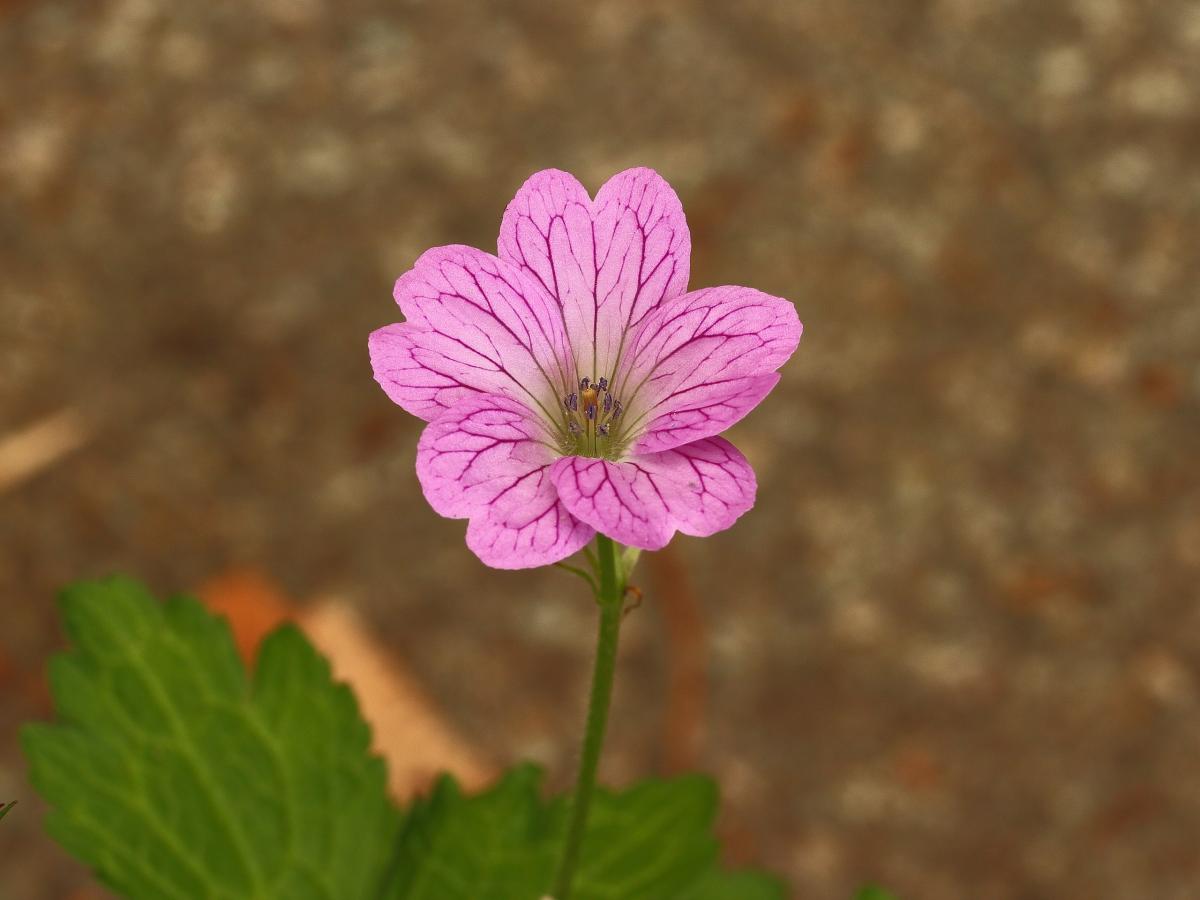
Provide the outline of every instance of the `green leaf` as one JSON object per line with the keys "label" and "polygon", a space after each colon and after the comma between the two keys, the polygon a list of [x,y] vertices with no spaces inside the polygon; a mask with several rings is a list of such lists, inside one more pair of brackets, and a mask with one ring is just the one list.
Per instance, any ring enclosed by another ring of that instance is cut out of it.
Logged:
{"label": "green leaf", "polygon": [[787,900],[787,889],[783,882],[773,876],[760,872],[748,870],[725,871],[714,868],[697,883],[677,896],[676,900]]}
{"label": "green leaf", "polygon": [[496,786],[476,796],[466,797],[451,776],[442,776],[429,798],[417,801],[407,816],[385,896],[394,900],[499,900],[510,897],[537,898],[545,889],[556,858],[558,822],[557,810],[540,802],[538,794],[539,771],[531,767],[520,767],[507,773]]}
{"label": "green leaf", "polygon": [[0,804],[0,819],[3,819],[13,808],[17,803],[15,800],[7,804]]}
{"label": "green leaf", "polygon": [[[566,824],[566,799],[543,800],[539,789],[541,774],[528,765],[511,771],[494,788],[475,796],[465,796],[451,778],[442,778],[429,798],[415,804],[406,821],[386,894],[388,900],[538,900],[549,890]],[[779,900],[785,895],[776,883],[762,876],[744,873],[722,874],[714,869],[717,846],[710,829],[716,806],[716,791],[708,779],[692,776],[668,780],[649,780],[619,793],[599,789],[594,799],[571,900]]]}
{"label": "green leaf", "polygon": [[877,886],[869,885],[862,888],[856,896],[856,900],[897,900],[892,894]]}
{"label": "green leaf", "polygon": [[787,900],[787,890],[784,884],[772,876],[759,872],[743,870],[735,871],[724,871],[714,867],[696,883],[676,896],[675,900]]}
{"label": "green leaf", "polygon": [[717,790],[710,779],[691,775],[668,780],[647,780],[619,793],[600,789],[594,799],[582,848],[580,866],[572,897],[576,900],[660,900],[674,895],[695,882],[698,875],[711,867],[719,849],[710,829],[717,809]]}
{"label": "green leaf", "polygon": [[[328,666],[294,628],[283,628],[264,642],[253,679],[246,677],[225,624],[186,597],[159,604],[134,582],[118,579],[80,585],[64,593],[62,607],[75,648],[50,665],[59,722],[26,727],[21,735],[35,785],[54,807],[47,824],[52,834],[118,893],[141,900],[367,900],[382,896],[392,900],[540,900],[551,883],[566,826],[567,799],[543,800],[538,769],[518,767],[487,792],[466,797],[448,776],[400,821],[386,798],[384,765],[368,753],[369,735],[348,689],[332,682]],[[784,891],[775,880],[755,873],[719,871],[711,829],[716,807],[716,788],[705,778],[646,781],[621,792],[596,791],[572,900],[781,900]]]}
{"label": "green leaf", "polygon": [[355,900],[374,896],[399,823],[386,795],[384,765],[368,753],[369,732],[347,687],[333,683],[328,666],[294,627],[283,627],[264,642],[252,681],[246,676],[226,625],[189,598],[177,598],[160,605],[135,581],[116,579],[78,585],[63,594],[61,605],[75,649],[52,660],[50,674],[59,722],[26,726],[21,737],[35,786],[53,806],[47,825],[52,835],[118,893],[141,900],[242,900],[260,898],[299,900]]}

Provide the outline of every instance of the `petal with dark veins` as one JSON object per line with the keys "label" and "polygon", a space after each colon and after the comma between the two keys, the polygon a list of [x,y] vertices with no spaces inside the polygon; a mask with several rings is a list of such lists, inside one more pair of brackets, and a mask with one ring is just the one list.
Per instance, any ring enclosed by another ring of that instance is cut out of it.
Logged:
{"label": "petal with dark veins", "polygon": [[394,323],[375,330],[369,337],[369,353],[375,379],[391,400],[408,412],[427,421],[434,420],[461,399],[479,393],[476,388],[458,379],[458,367],[437,355],[424,351],[426,337],[420,327],[412,323]]}
{"label": "petal with dark veins", "polygon": [[481,516],[473,517],[467,527],[466,544],[485,564],[495,568],[508,569],[530,568],[554,564],[581,550],[595,534],[594,529],[572,516],[558,500],[547,469],[542,469],[537,479],[523,484],[524,504],[505,508],[493,507]]}
{"label": "petal with dark veins", "polygon": [[[495,257],[470,247],[450,246],[431,249],[395,284],[395,298],[409,322],[380,329],[372,336],[371,351],[377,379],[396,403],[428,420],[469,391],[502,394],[535,408],[549,421],[556,420],[559,401],[569,386],[569,348],[560,310],[528,276]],[[442,398],[432,387],[452,390],[448,398]]]}
{"label": "petal with dark veins", "polygon": [[523,404],[504,397],[477,394],[464,399],[427,426],[417,446],[417,475],[426,498],[437,513],[451,518],[469,518],[468,545],[488,565],[503,568],[519,568],[552,564],[579,550],[593,536],[593,529],[574,519],[559,501],[548,468],[557,454],[542,423]]}
{"label": "petal with dark veins", "polygon": [[689,403],[686,394],[681,394],[669,408],[652,419],[648,428],[635,443],[633,448],[635,453],[652,453],[666,450],[718,434],[741,419],[760,403],[781,379],[777,371],[765,375],[736,378],[718,387],[709,385],[702,391],[693,392]]}
{"label": "petal with dark veins", "polygon": [[561,501],[573,516],[619,543],[654,551],[666,545],[676,531],[695,536],[707,536],[729,527],[753,505],[756,492],[755,474],[743,455],[724,438],[710,438],[658,453],[636,455],[619,462],[574,456],[556,460],[550,470]]}
{"label": "petal with dark veins", "polygon": [[499,256],[533,276],[543,289],[560,304],[580,377],[611,376],[628,349],[630,331],[661,303],[686,292],[690,265],[690,235],[680,201],[672,188],[655,171],[641,167],[620,172],[602,186],[593,202],[579,182],[566,172],[546,170],[535,174],[524,184],[506,210],[498,242]]}
{"label": "petal with dark veins", "polygon": [[637,329],[628,360],[628,369],[614,390],[627,404],[622,436],[633,440],[633,453],[656,452],[721,433],[752,410],[778,381],[775,371],[793,354],[803,329],[792,303],[747,287],[725,286],[699,290],[660,305]]}

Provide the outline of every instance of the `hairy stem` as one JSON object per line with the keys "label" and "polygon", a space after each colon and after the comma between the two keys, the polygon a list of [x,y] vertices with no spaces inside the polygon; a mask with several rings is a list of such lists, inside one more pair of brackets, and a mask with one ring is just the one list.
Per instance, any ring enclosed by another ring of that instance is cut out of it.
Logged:
{"label": "hairy stem", "polygon": [[607,723],[615,671],[619,631],[622,618],[622,578],[619,574],[616,547],[610,539],[598,534],[596,540],[599,575],[599,588],[596,597],[600,612],[597,646],[582,754],[575,790],[572,798],[567,833],[552,895],[555,900],[569,900],[572,885],[578,863]]}

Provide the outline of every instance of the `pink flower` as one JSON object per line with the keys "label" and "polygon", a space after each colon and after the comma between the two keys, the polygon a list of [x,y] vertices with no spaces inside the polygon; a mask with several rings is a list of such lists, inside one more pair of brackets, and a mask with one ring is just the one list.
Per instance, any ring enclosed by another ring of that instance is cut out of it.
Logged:
{"label": "pink flower", "polygon": [[674,190],[653,170],[638,168],[615,175],[592,200],[573,175],[552,169],[536,173],[522,187],[503,215],[496,257],[464,245],[431,248],[396,283],[394,295],[406,320],[374,331],[368,344],[375,378],[394,402],[429,423],[418,444],[417,474],[428,502],[440,515],[468,519],[467,544],[484,563],[501,569],[553,564],[582,548],[597,531],[622,544],[653,551],[666,545],[676,531],[703,537],[727,528],[754,504],[757,479],[743,455],[719,434],[753,409],[779,381],[777,370],[796,349],[802,328],[792,303],[746,287],[726,286],[687,292],[691,243],[684,212]]}

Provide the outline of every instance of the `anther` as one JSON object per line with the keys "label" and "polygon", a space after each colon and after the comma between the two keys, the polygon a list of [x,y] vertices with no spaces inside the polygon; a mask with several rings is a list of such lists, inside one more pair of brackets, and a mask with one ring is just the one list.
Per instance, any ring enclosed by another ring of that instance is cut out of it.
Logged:
{"label": "anther", "polygon": [[589,389],[590,383],[590,379],[587,377],[583,377],[580,381],[580,390],[585,391]]}
{"label": "anther", "polygon": [[607,413],[612,409],[613,405],[613,399],[611,394],[606,393],[604,398],[603,405],[604,411]]}
{"label": "anther", "polygon": [[570,411],[576,411],[578,408],[578,397],[576,393],[570,393],[565,399],[565,406]]}
{"label": "anther", "polygon": [[573,434],[579,434],[582,430],[580,424],[576,421],[572,420],[569,424],[569,431]]}
{"label": "anther", "polygon": [[612,417],[614,419],[620,415],[623,409],[623,407],[620,401],[616,401],[613,408],[612,413]]}
{"label": "anther", "polygon": [[602,436],[607,436],[609,433],[610,427],[608,423],[605,423],[598,426],[598,433]]}
{"label": "anther", "polygon": [[597,381],[597,386],[600,391],[607,391],[609,384],[607,378],[602,377]]}

